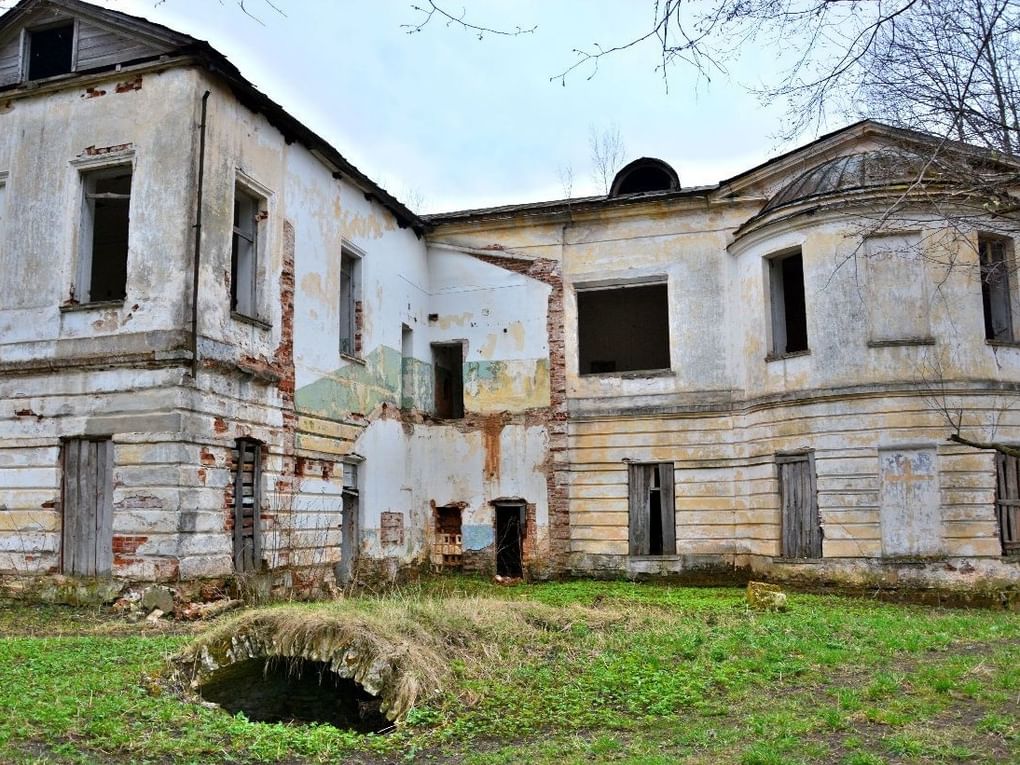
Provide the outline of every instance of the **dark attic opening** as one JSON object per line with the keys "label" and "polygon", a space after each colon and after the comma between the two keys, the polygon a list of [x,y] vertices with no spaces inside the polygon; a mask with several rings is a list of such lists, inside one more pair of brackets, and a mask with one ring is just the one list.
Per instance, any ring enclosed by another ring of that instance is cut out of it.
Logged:
{"label": "dark attic opening", "polygon": [[232,664],[215,671],[198,690],[204,699],[217,704],[233,715],[242,712],[249,721],[270,723],[327,724],[337,728],[363,733],[379,733],[393,726],[380,709],[380,701],[352,679],[343,678],[332,671],[328,663],[302,659],[257,658]]}
{"label": "dark attic opening", "polygon": [[27,77],[30,81],[72,72],[73,58],[74,23],[70,22],[42,29],[32,30],[27,33],[28,60]]}

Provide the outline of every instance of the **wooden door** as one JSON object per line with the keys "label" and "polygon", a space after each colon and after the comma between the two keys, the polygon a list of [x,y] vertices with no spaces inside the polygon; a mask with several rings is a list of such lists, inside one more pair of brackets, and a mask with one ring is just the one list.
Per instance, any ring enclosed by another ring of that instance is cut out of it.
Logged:
{"label": "wooden door", "polygon": [[996,503],[996,514],[1003,555],[1020,555],[1020,461],[1017,457],[996,452],[997,480]]}
{"label": "wooden door", "polygon": [[112,571],[112,494],[113,448],[111,439],[69,439],[64,442],[62,451],[63,471],[63,483],[62,570],[65,574],[81,576],[109,576]]}
{"label": "wooden door", "polygon": [[237,440],[233,456],[235,461],[234,488],[234,510],[233,545],[234,565],[236,572],[254,572],[262,569],[261,518],[261,444],[253,439],[243,438]]}
{"label": "wooden door", "polygon": [[641,556],[652,555],[676,555],[674,463],[653,463],[649,464],[631,464],[628,468],[629,494],[629,555]]}
{"label": "wooden door", "polygon": [[813,458],[808,454],[777,456],[781,501],[782,557],[803,559],[820,558],[822,554],[822,535],[817,500],[816,482]]}

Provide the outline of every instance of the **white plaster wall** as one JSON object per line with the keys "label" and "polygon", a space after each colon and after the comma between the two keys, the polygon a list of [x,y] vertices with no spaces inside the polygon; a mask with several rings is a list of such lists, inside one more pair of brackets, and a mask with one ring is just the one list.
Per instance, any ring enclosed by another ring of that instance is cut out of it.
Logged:
{"label": "white plaster wall", "polygon": [[[141,89],[116,93],[116,82],[126,77],[115,73],[95,87],[107,91],[102,97],[86,98],[83,87],[12,99],[0,112],[0,173],[6,172],[6,202],[0,259],[0,362],[72,354],[58,345],[60,339],[126,335],[181,327],[185,318],[193,211],[193,157],[196,78],[189,70],[143,73]],[[59,307],[69,299],[75,273],[82,194],[79,171],[70,161],[84,155],[89,147],[108,147],[129,144],[133,150],[127,290],[123,307],[62,314]]]}

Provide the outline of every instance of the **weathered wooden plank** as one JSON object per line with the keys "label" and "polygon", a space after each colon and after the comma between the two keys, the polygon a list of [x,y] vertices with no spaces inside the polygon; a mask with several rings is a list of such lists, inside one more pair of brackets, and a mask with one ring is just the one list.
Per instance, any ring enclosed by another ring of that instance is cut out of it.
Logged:
{"label": "weathered wooden plank", "polygon": [[242,468],[245,450],[245,440],[238,440],[235,452],[234,496],[233,500],[234,508],[233,519],[234,523],[233,534],[233,553],[235,570],[240,572],[244,571],[244,559],[243,552],[244,548],[243,529],[243,472]]}
{"label": "weathered wooden plank", "polygon": [[658,464],[660,492],[660,513],[663,543],[662,555],[675,555],[677,547],[676,542],[675,499],[674,472],[674,464],[670,462]]}
{"label": "weathered wooden plank", "polygon": [[79,459],[80,440],[68,440],[63,443],[62,456],[63,475],[62,480],[63,487],[62,492],[62,572],[68,574],[74,573],[76,564],[75,553],[75,537],[77,518],[80,512],[79,504],[77,471]]}
{"label": "weathered wooden plank", "polygon": [[97,575],[103,576],[112,574],[113,556],[112,544],[113,530],[113,442],[108,439],[97,443],[97,500],[96,504],[97,516],[95,544],[95,569]]}
{"label": "weathered wooden plank", "polygon": [[96,470],[96,441],[83,441],[79,455],[79,491],[82,511],[78,516],[76,546],[76,557],[79,562],[79,569],[76,573],[86,576],[95,576],[95,545],[96,541],[95,527],[97,491]]}
{"label": "weathered wooden plank", "polygon": [[262,482],[261,467],[261,446],[256,443],[251,443],[251,456],[253,471],[253,483],[251,488],[252,504],[252,542],[251,546],[253,559],[252,564],[252,570],[257,570],[261,567],[262,553],[261,526],[261,486]]}
{"label": "weathered wooden plank", "polygon": [[648,553],[649,547],[649,513],[648,502],[650,483],[650,472],[647,465],[629,465],[629,542],[631,555],[644,555]]}

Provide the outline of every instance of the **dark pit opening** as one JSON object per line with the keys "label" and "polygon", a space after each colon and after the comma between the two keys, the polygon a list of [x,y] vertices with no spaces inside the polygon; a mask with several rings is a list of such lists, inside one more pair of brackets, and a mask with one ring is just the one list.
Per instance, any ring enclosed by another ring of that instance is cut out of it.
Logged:
{"label": "dark pit opening", "polygon": [[393,726],[380,710],[380,701],[353,680],[342,678],[332,671],[328,663],[299,659],[269,659],[253,659],[233,664],[216,671],[199,689],[201,696],[233,714],[242,712],[249,721],[272,723],[324,723],[342,729],[363,733],[380,732]]}

